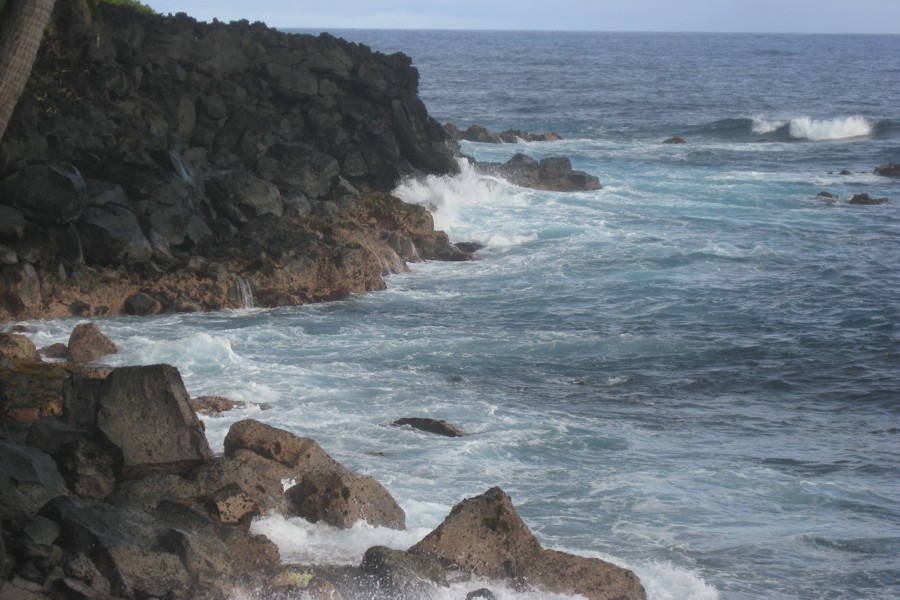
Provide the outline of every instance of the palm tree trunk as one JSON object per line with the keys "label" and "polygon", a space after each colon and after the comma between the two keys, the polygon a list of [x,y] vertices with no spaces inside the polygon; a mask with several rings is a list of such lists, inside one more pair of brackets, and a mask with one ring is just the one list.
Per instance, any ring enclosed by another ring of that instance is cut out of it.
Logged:
{"label": "palm tree trunk", "polygon": [[6,0],[5,7],[0,15],[0,139],[1,141],[13,112],[30,74],[47,24],[51,15],[55,0]]}

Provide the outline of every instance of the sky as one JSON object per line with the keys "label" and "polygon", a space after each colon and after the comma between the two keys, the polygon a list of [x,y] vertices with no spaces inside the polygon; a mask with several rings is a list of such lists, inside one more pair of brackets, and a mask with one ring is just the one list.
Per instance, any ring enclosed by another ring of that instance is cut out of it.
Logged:
{"label": "sky", "polygon": [[900,0],[343,0],[268,0],[256,3],[242,0],[142,0],[158,12],[165,14],[183,12],[203,21],[248,19],[281,28],[343,29],[348,28],[426,29],[647,31],[785,33],[879,33],[900,34]]}

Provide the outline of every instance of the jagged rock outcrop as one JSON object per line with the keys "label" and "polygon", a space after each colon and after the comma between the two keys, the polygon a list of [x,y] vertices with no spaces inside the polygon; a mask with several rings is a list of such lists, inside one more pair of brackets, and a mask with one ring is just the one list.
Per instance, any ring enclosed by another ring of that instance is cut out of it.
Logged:
{"label": "jagged rock outcrop", "polygon": [[886,163],[875,167],[873,172],[878,175],[887,177],[896,178],[900,178],[900,163]]}
{"label": "jagged rock outcrop", "polygon": [[410,552],[436,557],[446,564],[480,576],[502,580],[529,588],[563,594],[580,595],[592,600],[642,600],[646,597],[644,589],[636,575],[630,571],[598,559],[581,557],[543,548],[518,515],[509,497],[499,488],[492,488],[482,495],[464,500],[456,505],[442,524],[411,548]]}
{"label": "jagged rock outcrop", "polygon": [[570,160],[566,157],[549,157],[538,161],[524,154],[518,153],[505,163],[489,162],[474,162],[474,168],[480,173],[502,178],[518,186],[541,190],[569,192],[576,191],[589,191],[601,189],[602,187],[598,178],[585,172],[573,169]]}
{"label": "jagged rock outcrop", "polygon": [[464,131],[452,123],[446,123],[443,128],[452,139],[484,143],[510,143],[556,141],[563,140],[562,136],[555,132],[537,133],[532,133],[517,129],[509,129],[499,133],[493,132],[483,126],[475,124],[471,125]]}
{"label": "jagged rock outcrop", "polygon": [[[449,569],[496,580],[497,586],[624,600],[644,598],[640,583],[631,572],[601,561],[543,549],[518,516],[508,497],[498,488],[458,504],[441,526],[408,551],[371,547],[357,566],[313,565],[282,565],[278,548],[265,537],[250,533],[251,519],[275,511],[347,528],[360,518],[372,525],[403,528],[406,515],[384,487],[372,478],[355,474],[333,459],[314,441],[253,420],[238,421],[227,433],[224,456],[212,456],[176,368],[165,365],[100,370],[73,363],[62,364],[22,361],[0,363],[0,585],[3,598],[203,598],[222,600],[255,589],[253,597],[288,597],[396,600],[443,597]],[[490,598],[491,591],[479,588],[470,597]],[[285,493],[283,481],[298,482]]]}
{"label": "jagged rock outcrop", "polygon": [[403,175],[457,173],[454,143],[428,114],[417,94],[418,74],[404,54],[385,55],[325,34],[318,36],[284,34],[258,23],[199,23],[183,14],[165,18],[102,2],[102,25],[96,35],[83,39],[52,27],[0,148],[0,319],[203,310],[245,306],[239,288],[251,289],[256,306],[268,307],[342,298],[351,293],[384,289],[383,274],[405,270],[407,261],[470,259],[435,228],[428,212],[387,194]]}

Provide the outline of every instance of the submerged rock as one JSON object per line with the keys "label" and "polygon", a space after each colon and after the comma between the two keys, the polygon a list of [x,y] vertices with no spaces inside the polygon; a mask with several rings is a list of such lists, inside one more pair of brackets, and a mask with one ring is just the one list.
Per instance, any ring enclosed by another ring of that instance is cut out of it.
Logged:
{"label": "submerged rock", "polygon": [[872,198],[866,193],[853,194],[855,195],[849,200],[849,204],[858,205],[879,205],[886,204],[890,201],[886,197],[878,198]]}
{"label": "submerged rock", "polygon": [[415,429],[448,437],[461,437],[466,434],[453,425],[443,420],[429,418],[411,417],[397,419],[392,424],[396,426],[408,426]]}
{"label": "submerged rock", "polygon": [[662,141],[663,144],[683,144],[687,142],[683,137],[677,136],[672,136]]}

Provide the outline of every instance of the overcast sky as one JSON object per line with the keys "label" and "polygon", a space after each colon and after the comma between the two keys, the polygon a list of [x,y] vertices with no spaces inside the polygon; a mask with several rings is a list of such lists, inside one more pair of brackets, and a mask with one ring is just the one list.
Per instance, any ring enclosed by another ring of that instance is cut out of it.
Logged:
{"label": "overcast sky", "polygon": [[837,33],[900,33],[900,0],[344,0],[267,0],[260,2],[240,0],[142,0],[160,13],[186,12],[197,19],[229,21],[244,18],[278,27],[335,29],[342,28],[491,29],[543,30],[643,31]]}

